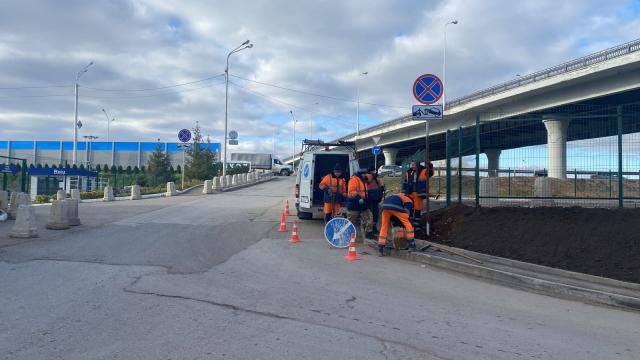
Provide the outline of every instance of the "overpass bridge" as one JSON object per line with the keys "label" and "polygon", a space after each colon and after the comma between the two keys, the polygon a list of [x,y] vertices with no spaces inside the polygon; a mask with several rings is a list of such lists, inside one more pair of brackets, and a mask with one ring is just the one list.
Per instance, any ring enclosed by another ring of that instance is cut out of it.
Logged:
{"label": "overpass bridge", "polygon": [[[443,120],[432,123],[430,137],[430,158],[435,160],[446,159],[447,139],[466,138],[470,132],[475,132],[476,120],[479,127],[481,150],[487,157],[489,170],[498,168],[501,151],[529,146],[547,144],[546,168],[550,177],[565,178],[567,169],[566,152],[566,141],[589,139],[615,135],[619,132],[616,119],[625,119],[621,128],[623,134],[640,132],[640,116],[630,116],[640,111],[640,39],[633,41],[491,87],[451,101],[446,106]],[[396,164],[398,157],[406,157],[424,148],[424,122],[413,121],[410,114],[362,130],[357,138],[354,132],[336,140],[356,141],[360,159],[364,163],[373,162],[370,150],[374,145],[372,138],[379,135],[385,164]],[[460,156],[473,155],[476,149],[468,146],[460,149]],[[285,162],[291,163],[290,157]]]}

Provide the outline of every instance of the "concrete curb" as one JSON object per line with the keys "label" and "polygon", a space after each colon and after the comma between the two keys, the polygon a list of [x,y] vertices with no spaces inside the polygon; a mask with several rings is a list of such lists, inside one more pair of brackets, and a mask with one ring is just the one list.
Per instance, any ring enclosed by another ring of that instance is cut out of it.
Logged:
{"label": "concrete curb", "polygon": [[252,183],[246,183],[234,186],[228,187],[223,188],[218,190],[215,190],[214,193],[221,193],[233,191],[259,184],[270,181],[274,178],[272,177],[265,177],[267,178],[262,178]]}
{"label": "concrete curb", "polygon": [[[519,262],[508,259],[473,252],[455,248],[456,251],[479,260],[484,264],[477,264],[469,262],[460,257],[459,260],[431,252],[410,253],[407,251],[390,249],[385,252],[393,257],[425,264],[492,281],[515,288],[532,291],[541,294],[581,301],[594,304],[611,306],[631,310],[640,311],[640,285],[636,284],[537,265]],[[371,240],[368,245],[377,249],[377,243]]]}

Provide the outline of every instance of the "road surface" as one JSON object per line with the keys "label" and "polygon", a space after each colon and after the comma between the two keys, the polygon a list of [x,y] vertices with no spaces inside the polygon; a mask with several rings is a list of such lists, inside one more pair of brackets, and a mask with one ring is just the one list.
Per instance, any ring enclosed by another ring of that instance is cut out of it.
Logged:
{"label": "road surface", "polygon": [[[81,204],[80,212],[84,225],[65,231],[40,230],[41,238],[29,241],[7,239],[9,225],[0,223],[0,359],[469,359],[640,359],[640,314],[534,294],[395,259],[364,254],[362,260],[352,263],[343,260],[346,251],[331,249],[321,237],[321,222],[301,222],[300,233],[303,242],[294,246],[285,241],[288,235],[276,232],[282,201],[292,193],[293,178],[278,178],[271,182],[225,194]],[[47,207],[38,208],[39,222],[45,221]]]}

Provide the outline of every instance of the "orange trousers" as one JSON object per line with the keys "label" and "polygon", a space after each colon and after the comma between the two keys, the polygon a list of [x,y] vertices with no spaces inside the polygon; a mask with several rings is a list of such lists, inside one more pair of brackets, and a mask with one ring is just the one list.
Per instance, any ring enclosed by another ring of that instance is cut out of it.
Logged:
{"label": "orange trousers", "polygon": [[331,203],[324,203],[323,206],[323,212],[325,215],[328,214],[332,214],[333,216],[340,215],[341,213],[341,204],[339,203],[335,203],[334,206],[333,213]]}
{"label": "orange trousers", "polygon": [[397,218],[402,224],[406,231],[406,236],[408,241],[415,239],[414,238],[414,229],[412,224],[409,219],[409,215],[405,212],[398,211],[392,210],[383,210],[381,216],[381,227],[379,235],[378,242],[381,246],[386,244],[388,230],[390,225],[391,219],[393,217]]}
{"label": "orange trousers", "polygon": [[416,213],[418,218],[421,213],[423,208],[423,203],[424,199],[419,196],[417,192],[413,192],[409,194],[409,196],[413,202],[413,210],[414,214],[411,214],[412,216]]}

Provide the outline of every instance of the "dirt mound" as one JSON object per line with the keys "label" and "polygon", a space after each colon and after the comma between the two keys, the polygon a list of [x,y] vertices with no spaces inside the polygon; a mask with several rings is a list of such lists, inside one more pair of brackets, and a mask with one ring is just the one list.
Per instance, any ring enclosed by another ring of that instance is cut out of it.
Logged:
{"label": "dirt mound", "polygon": [[558,268],[631,282],[640,283],[640,209],[541,208],[476,208],[464,206],[454,206],[434,212],[432,216],[433,232],[432,241],[477,252]]}

